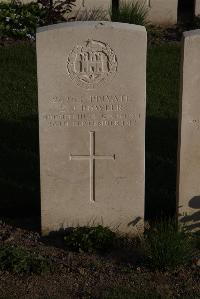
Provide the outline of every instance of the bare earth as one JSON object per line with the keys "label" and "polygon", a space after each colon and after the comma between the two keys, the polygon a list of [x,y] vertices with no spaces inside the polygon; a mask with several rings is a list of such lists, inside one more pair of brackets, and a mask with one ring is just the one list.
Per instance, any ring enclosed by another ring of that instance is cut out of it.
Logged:
{"label": "bare earth", "polygon": [[13,274],[6,272],[0,272],[0,298],[97,298],[104,298],[103,295],[107,290],[120,287],[133,289],[137,294],[137,291],[143,294],[142,298],[156,292],[160,298],[200,298],[200,267],[195,264],[169,272],[150,271],[149,269],[137,266],[136,255],[125,252],[114,252],[103,257],[99,255],[69,252],[62,249],[59,243],[52,245],[46,240],[42,240],[40,236],[37,232],[29,231],[14,227],[1,222],[0,227],[0,244],[10,244],[20,246],[50,259],[53,263],[54,269],[53,273],[38,275],[25,275]]}

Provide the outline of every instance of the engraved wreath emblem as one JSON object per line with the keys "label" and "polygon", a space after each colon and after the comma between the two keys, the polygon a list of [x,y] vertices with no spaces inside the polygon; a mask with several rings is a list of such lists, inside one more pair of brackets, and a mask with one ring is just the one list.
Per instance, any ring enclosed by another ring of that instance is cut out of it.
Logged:
{"label": "engraved wreath emblem", "polygon": [[74,48],[71,52],[68,57],[67,63],[67,67],[68,73],[71,79],[78,85],[84,88],[89,89],[93,89],[97,86],[102,83],[110,77],[110,78],[116,73],[117,69],[117,59],[115,54],[108,44],[99,41],[91,40],[87,40],[83,45],[79,45]]}

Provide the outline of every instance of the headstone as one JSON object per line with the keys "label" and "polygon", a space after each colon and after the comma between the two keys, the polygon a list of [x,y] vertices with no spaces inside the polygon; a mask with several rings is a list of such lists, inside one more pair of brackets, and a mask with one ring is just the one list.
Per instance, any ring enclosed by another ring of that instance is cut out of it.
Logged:
{"label": "headstone", "polygon": [[200,30],[195,30],[184,33],[183,44],[182,70],[181,83],[181,103],[180,107],[179,130],[178,179],[178,188],[177,192],[178,198],[177,202],[180,222],[185,224],[189,230],[200,229]]}
{"label": "headstone", "polygon": [[200,0],[195,0],[195,14],[196,16],[200,16]]}
{"label": "headstone", "polygon": [[101,8],[107,10],[109,10],[112,5],[112,0],[101,0],[97,1],[91,0],[76,0],[76,8],[81,9],[86,9]]}
{"label": "headstone", "polygon": [[51,231],[70,226],[100,224],[127,233],[134,233],[143,228],[144,208],[144,181],[145,129],[146,48],[147,44],[145,27],[140,26],[106,22],[73,22],[44,27],[39,29],[37,33],[37,59],[38,81],[39,111],[40,143],[42,231],[46,234]]}
{"label": "headstone", "polygon": [[[178,1],[179,0],[139,0],[140,3],[145,5],[148,10],[148,19],[151,23],[161,25],[173,25],[177,23],[178,2]],[[133,0],[126,0],[129,1],[133,2]],[[123,0],[119,0],[122,1],[123,3]]]}
{"label": "headstone", "polygon": [[85,19],[85,15],[88,19],[88,15],[93,16],[93,17],[92,21],[96,21],[98,20],[102,21],[106,21],[110,20],[110,14],[112,10],[112,0],[101,0],[97,1],[91,0],[76,0],[75,6],[74,7],[71,13],[67,15],[67,18],[75,18],[76,21],[77,17],[79,21],[87,21],[87,19]]}

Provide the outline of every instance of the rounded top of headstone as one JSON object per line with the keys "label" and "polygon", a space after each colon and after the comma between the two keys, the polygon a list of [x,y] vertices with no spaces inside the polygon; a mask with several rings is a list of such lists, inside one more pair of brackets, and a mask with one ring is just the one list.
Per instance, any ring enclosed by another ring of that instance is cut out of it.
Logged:
{"label": "rounded top of headstone", "polygon": [[73,22],[67,22],[51,25],[41,27],[37,28],[37,33],[39,33],[51,30],[66,29],[70,29],[82,27],[93,27],[94,29],[105,28],[109,28],[125,30],[129,30],[137,31],[146,32],[146,28],[144,26],[132,24],[115,22],[101,21],[77,21]]}
{"label": "rounded top of headstone", "polygon": [[196,30],[185,31],[183,34],[184,38],[195,36],[200,36],[200,29],[194,29]]}

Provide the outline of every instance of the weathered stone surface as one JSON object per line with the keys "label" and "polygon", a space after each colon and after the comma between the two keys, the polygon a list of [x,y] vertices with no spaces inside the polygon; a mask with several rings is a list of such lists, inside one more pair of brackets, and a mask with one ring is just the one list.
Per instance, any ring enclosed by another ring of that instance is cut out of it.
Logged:
{"label": "weathered stone surface", "polygon": [[200,16],[200,0],[195,0],[195,14],[196,16]]}
{"label": "weathered stone surface", "polygon": [[178,165],[179,163],[178,172],[178,188],[177,192],[178,198],[178,209],[181,223],[185,223],[190,230],[200,229],[200,30],[195,30],[184,33],[183,46],[182,68],[181,77],[181,98],[179,124],[179,146]]}
{"label": "weathered stone surface", "polygon": [[[141,3],[146,3],[147,6],[149,10],[148,14],[148,18],[150,22],[154,24],[167,25],[173,25],[177,23],[177,22],[178,0],[140,0]],[[131,1],[133,0],[129,0]]]}
{"label": "weathered stone surface", "polygon": [[112,228],[118,228],[120,232],[134,233],[143,227],[144,209],[144,180],[145,128],[146,52],[146,31],[144,27],[132,25],[106,22],[76,22],[43,27],[37,31],[37,56],[40,140],[41,184],[42,229],[44,234],[62,227],[99,223]]}
{"label": "weathered stone surface", "polygon": [[71,13],[66,15],[67,18],[70,19],[74,18],[76,22],[77,21],[88,21],[88,16],[93,17],[92,21],[110,21],[110,14],[112,10],[112,0],[102,0],[98,1],[90,0],[76,0],[76,2]]}
{"label": "weathered stone surface", "polygon": [[90,0],[76,0],[76,8],[81,9],[86,9],[101,8],[107,10],[109,10],[112,5],[112,0],[102,0],[98,1]]}

